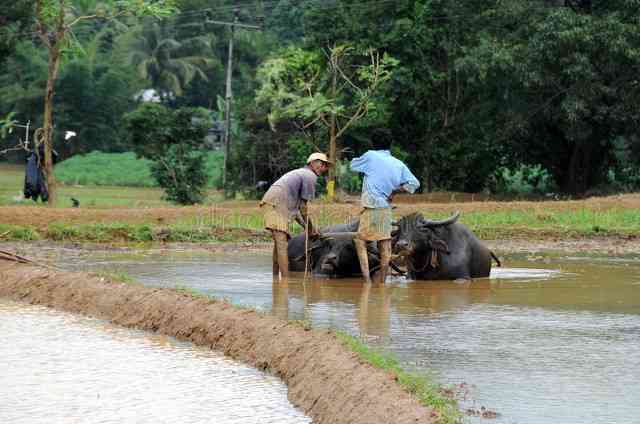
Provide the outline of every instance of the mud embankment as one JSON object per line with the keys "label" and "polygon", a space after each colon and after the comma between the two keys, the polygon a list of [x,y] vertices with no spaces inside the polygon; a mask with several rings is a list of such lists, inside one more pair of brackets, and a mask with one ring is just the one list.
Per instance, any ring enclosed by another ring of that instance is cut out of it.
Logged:
{"label": "mud embankment", "polygon": [[346,350],[331,332],[320,330],[306,330],[301,326],[252,311],[238,309],[224,302],[194,296],[167,289],[148,288],[140,285],[106,281],[86,274],[56,271],[0,260],[0,296],[109,320],[119,325],[157,332],[222,351],[228,356],[276,374],[287,384],[289,401],[299,407],[317,423],[431,423],[436,421],[435,412],[421,405],[398,385],[394,376],[360,361],[356,354]]}

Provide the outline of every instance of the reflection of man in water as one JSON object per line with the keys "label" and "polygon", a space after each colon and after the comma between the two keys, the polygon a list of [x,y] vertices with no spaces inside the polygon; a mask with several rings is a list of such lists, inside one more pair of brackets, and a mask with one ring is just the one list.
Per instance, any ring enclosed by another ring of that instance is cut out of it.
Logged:
{"label": "reflection of man in water", "polygon": [[289,289],[288,282],[284,281],[281,282],[276,279],[274,279],[272,286],[272,308],[273,314],[280,319],[289,320]]}
{"label": "reflection of man in water", "polygon": [[363,336],[376,336],[385,339],[389,337],[390,317],[391,309],[392,289],[383,285],[375,286],[372,294],[372,284],[363,284],[359,303],[358,316],[358,320],[360,331]]}
{"label": "reflection of man in water", "polygon": [[275,182],[264,195],[260,203],[260,207],[264,212],[266,228],[271,231],[274,240],[273,261],[273,275],[277,278],[279,272],[283,279],[288,278],[288,258],[287,251],[289,235],[289,224],[292,218],[305,228],[309,229],[309,234],[315,234],[315,229],[309,220],[307,203],[315,197],[315,187],[318,176],[327,171],[329,162],[325,154],[321,153],[313,153],[308,157],[306,166],[286,173]]}

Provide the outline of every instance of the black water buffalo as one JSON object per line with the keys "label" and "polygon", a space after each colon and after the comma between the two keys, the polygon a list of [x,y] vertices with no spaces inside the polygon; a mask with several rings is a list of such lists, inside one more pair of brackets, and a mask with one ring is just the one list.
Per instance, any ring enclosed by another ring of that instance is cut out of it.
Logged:
{"label": "black water buffalo", "polygon": [[[358,226],[358,220],[350,224],[340,224],[321,229],[321,236],[309,240],[306,247],[304,233],[291,238],[288,245],[289,271],[304,272],[307,265],[308,271],[315,275],[320,275],[332,277],[345,277],[362,275],[353,238]],[[379,259],[375,246],[369,246],[369,265],[372,273],[379,268]],[[306,263],[305,246],[308,253],[308,265]]]}
{"label": "black water buffalo", "polygon": [[408,215],[402,218],[395,224],[397,228],[393,231],[393,253],[406,261],[408,277],[412,279],[428,280],[465,279],[489,277],[492,264],[492,257],[500,267],[500,261],[465,225],[456,222],[459,216],[459,212],[447,219],[442,221],[425,220],[422,214],[416,213]]}

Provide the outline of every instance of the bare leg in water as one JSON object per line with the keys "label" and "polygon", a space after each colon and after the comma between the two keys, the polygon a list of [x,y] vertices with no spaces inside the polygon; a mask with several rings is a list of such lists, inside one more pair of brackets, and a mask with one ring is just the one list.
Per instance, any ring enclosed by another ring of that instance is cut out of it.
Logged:
{"label": "bare leg in water", "polygon": [[366,245],[366,241],[355,237],[354,242],[356,247],[357,255],[359,260],[361,272],[367,284],[371,284],[372,282],[370,277],[368,255]]}
{"label": "bare leg in water", "polygon": [[273,268],[274,278],[277,278],[278,274],[276,268],[278,268],[282,280],[288,279],[289,272],[288,265],[288,238],[286,233],[281,231],[272,230],[272,234],[274,239],[274,249]]}
{"label": "bare leg in water", "polygon": [[378,248],[380,255],[380,269],[375,275],[376,284],[384,284],[388,273],[391,256],[391,239],[378,241]]}

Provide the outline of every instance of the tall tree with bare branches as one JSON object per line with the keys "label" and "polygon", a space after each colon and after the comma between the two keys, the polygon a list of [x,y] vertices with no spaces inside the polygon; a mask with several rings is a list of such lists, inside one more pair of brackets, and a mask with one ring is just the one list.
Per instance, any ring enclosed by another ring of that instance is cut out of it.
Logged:
{"label": "tall tree with bare branches", "polygon": [[44,110],[43,125],[40,137],[36,142],[44,143],[44,168],[49,196],[48,205],[56,204],[56,184],[53,172],[53,158],[52,154],[53,140],[53,109],[54,87],[58,74],[62,55],[70,34],[74,26],[84,21],[95,19],[111,19],[125,15],[144,16],[142,15],[166,16],[174,12],[173,1],[169,0],[148,1],[140,0],[122,0],[101,4],[94,11],[87,14],[78,14],[71,1],[65,0],[36,0],[34,3],[37,34],[48,51],[48,70],[47,81],[44,98]]}
{"label": "tall tree with bare branches", "polygon": [[[344,44],[325,48],[322,53],[305,51],[297,48],[290,49],[281,56],[267,61],[261,67],[257,75],[261,85],[257,94],[257,102],[266,104],[269,109],[269,119],[273,126],[279,120],[288,119],[299,120],[301,129],[317,126],[323,126],[328,133],[329,159],[336,164],[340,157],[340,137],[358,122],[377,108],[379,104],[377,96],[383,87],[391,78],[392,72],[399,62],[386,54],[382,55],[373,50],[358,51],[352,46]],[[336,178],[336,167],[331,167],[328,178],[328,194],[332,199]]]}

